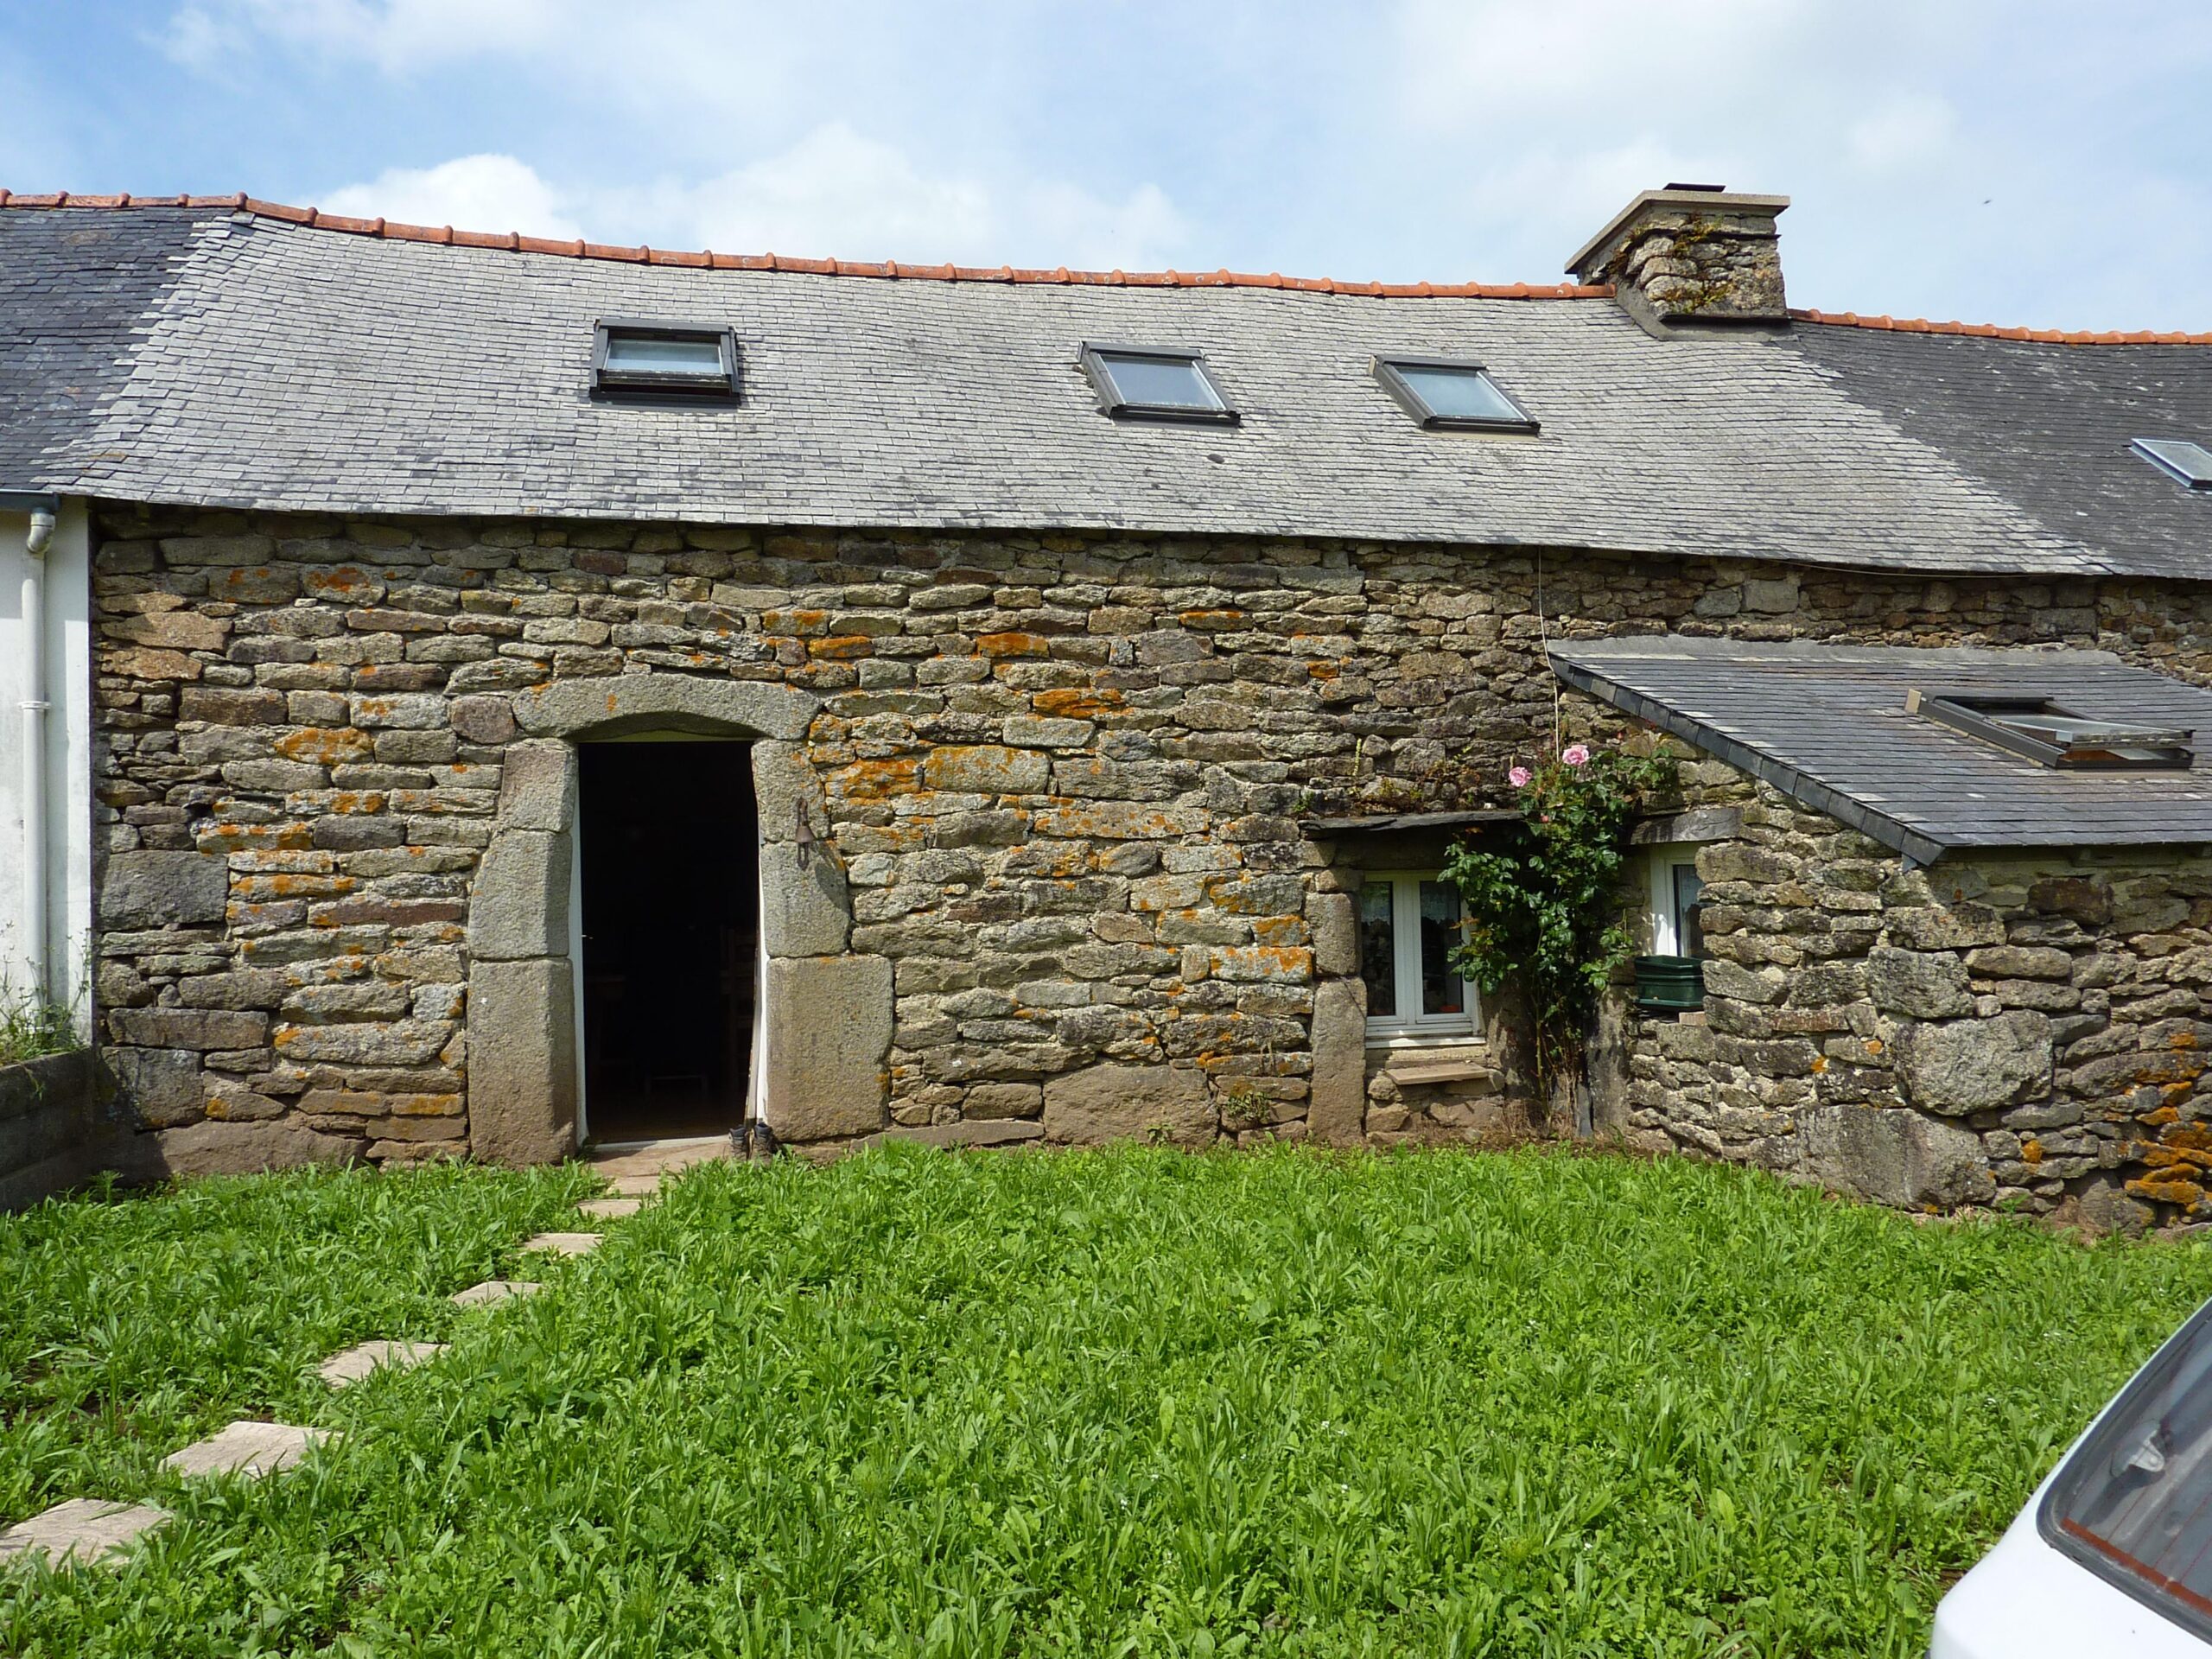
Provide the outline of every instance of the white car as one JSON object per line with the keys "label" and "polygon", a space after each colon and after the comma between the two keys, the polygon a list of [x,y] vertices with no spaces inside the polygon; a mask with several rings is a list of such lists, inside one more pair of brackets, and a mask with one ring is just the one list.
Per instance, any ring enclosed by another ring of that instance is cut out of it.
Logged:
{"label": "white car", "polygon": [[2212,1303],[2208,1303],[2157,1353],[2106,1409],[2043,1484],[1997,1545],[1946,1597],[1937,1610],[1930,1654],[1937,1659],[2212,1659]]}

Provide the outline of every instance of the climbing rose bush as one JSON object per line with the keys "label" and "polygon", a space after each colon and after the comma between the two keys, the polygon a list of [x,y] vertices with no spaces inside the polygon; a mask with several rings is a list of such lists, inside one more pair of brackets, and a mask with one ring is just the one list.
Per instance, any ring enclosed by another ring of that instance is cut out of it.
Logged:
{"label": "climbing rose bush", "polygon": [[1520,986],[1529,1007],[1540,1080],[1560,1072],[1577,1073],[1604,988],[1634,947],[1621,917],[1621,877],[1631,826],[1643,798],[1671,780],[1673,763],[1663,759],[1575,743],[1531,766],[1514,765],[1506,777],[1524,821],[1488,830],[1451,849],[1442,874],[1465,899],[1469,918],[1452,965],[1490,994],[1513,980]]}

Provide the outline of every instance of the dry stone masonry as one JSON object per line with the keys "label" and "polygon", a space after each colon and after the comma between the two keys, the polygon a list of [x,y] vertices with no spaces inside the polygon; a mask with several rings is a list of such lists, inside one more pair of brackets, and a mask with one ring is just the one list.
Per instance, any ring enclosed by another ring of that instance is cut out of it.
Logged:
{"label": "dry stone masonry", "polygon": [[[1472,1140],[1527,1130],[1544,1119],[1510,1061],[1510,1044],[1468,1041],[1450,1055],[1382,1055],[1365,1042],[1351,908],[1361,868],[1387,865],[1357,836],[1316,838],[1305,820],[1322,812],[1467,804],[1549,730],[1545,631],[1994,644],[2061,639],[2118,651],[2201,678],[2202,601],[2151,581],[1939,580],[1707,562],[1302,541],[839,533],[110,509],[97,525],[99,1001],[105,1061],[160,1157],[171,1168],[474,1154],[520,1162],[561,1155],[573,1144],[573,966],[566,881],[576,743],[594,734],[672,728],[753,739],[768,957],[766,1115],[786,1140],[834,1142],[887,1131],[1000,1138]],[[1836,969],[1771,994],[1781,923],[1724,929],[1713,1023],[1664,1035],[1673,1049],[1753,1042],[1774,1084],[1722,1084],[1733,1060],[1662,1051],[1651,1033],[1644,1093],[1680,1083],[1684,1145],[1805,1144],[1782,1120],[1848,1076],[1910,1077],[1922,1159],[1954,1172],[1957,1134],[1982,1145],[1993,1197],[2070,1191],[2112,1137],[2074,1123],[2032,1125],[2033,1075],[2004,1085],[2020,1099],[1967,1099],[1960,1079],[1995,1062],[1940,1014],[1895,1055],[1866,979],[1878,945],[1891,998],[2054,1022],[2059,1095],[2075,1089],[2089,1007],[2162,960],[2149,944],[2107,970],[2012,883],[1960,901],[1994,906],[2003,935],[1956,945],[1876,914],[1900,880],[1879,859],[1830,847],[1817,904],[1787,908],[1833,919],[1805,965]],[[1719,852],[1715,895],[1791,887],[1822,832],[1790,820]],[[2085,877],[2124,910],[2146,878]],[[1929,1176],[1931,1195],[1974,1196],[1964,1175]],[[696,836],[700,859],[752,855]]]}
{"label": "dry stone masonry", "polygon": [[1632,1075],[1623,1128],[1647,1145],[1761,1165],[1895,1205],[1936,1210],[1979,1205],[2022,1210],[2113,1229],[2212,1215],[2212,1105],[2200,1087],[2212,1038],[2204,993],[2212,982],[2212,860],[2171,849],[2082,857],[1976,854],[1915,869],[1886,848],[1708,760],[1694,767],[1693,791],[1740,802],[1740,833],[1699,849],[1707,951],[1703,1014],[1636,1021],[1628,1046]]}

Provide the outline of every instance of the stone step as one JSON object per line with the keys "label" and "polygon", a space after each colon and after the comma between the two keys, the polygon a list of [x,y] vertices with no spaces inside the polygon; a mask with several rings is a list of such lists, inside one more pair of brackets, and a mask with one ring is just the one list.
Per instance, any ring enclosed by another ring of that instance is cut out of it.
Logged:
{"label": "stone step", "polygon": [[163,1459],[163,1467],[187,1477],[236,1472],[256,1478],[289,1468],[298,1462],[310,1447],[334,1439],[334,1431],[243,1419],[228,1425],[210,1438],[190,1445]]}
{"label": "stone step", "polygon": [[0,1561],[37,1554],[56,1566],[111,1562],[123,1557],[136,1539],[168,1522],[168,1512],[152,1505],[118,1503],[99,1499],[76,1498],[60,1503],[0,1533]]}
{"label": "stone step", "polygon": [[329,1357],[318,1367],[318,1375],[333,1388],[344,1388],[369,1376],[376,1369],[407,1369],[424,1363],[446,1351],[447,1344],[372,1339]]}
{"label": "stone step", "polygon": [[594,1233],[568,1231],[548,1231],[535,1235],[523,1242],[519,1248],[524,1252],[546,1252],[572,1257],[586,1255],[595,1249],[603,1241],[603,1236]]}
{"label": "stone step", "polygon": [[454,1294],[449,1300],[457,1306],[465,1306],[494,1305],[512,1298],[524,1297],[536,1294],[543,1287],[539,1283],[495,1279],[490,1280]]}
{"label": "stone step", "polygon": [[640,1197],[612,1197],[588,1199],[580,1203],[577,1207],[582,1213],[594,1218],[607,1220],[626,1218],[634,1215],[643,1207],[644,1199]]}

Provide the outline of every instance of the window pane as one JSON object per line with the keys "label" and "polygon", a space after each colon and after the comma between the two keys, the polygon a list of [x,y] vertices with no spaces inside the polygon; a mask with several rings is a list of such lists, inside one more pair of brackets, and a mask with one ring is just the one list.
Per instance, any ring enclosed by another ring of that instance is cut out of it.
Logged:
{"label": "window pane", "polygon": [[1367,1012],[1370,1018],[1395,1017],[1397,1011],[1395,931],[1393,924],[1393,887],[1389,882],[1369,882],[1363,887],[1360,902],[1361,953],[1362,974],[1367,988]]}
{"label": "window pane", "polygon": [[1703,955],[1702,931],[1697,911],[1703,884],[1694,865],[1679,863],[1672,867],[1674,919],[1676,954],[1698,957]]}
{"label": "window pane", "polygon": [[1464,987],[1458,975],[1449,965],[1448,952],[1459,941],[1460,906],[1457,893],[1442,882],[1424,880],[1420,883],[1421,969],[1422,983],[1422,1012],[1427,1014],[1452,1014],[1465,1013]]}
{"label": "window pane", "polygon": [[719,341],[712,339],[670,339],[610,333],[606,363],[607,369],[626,372],[721,375],[722,369]]}
{"label": "window pane", "polygon": [[1519,423],[1526,419],[1479,371],[1469,369],[1434,368],[1400,365],[1397,372],[1438,418],[1490,420]]}
{"label": "window pane", "polygon": [[1132,404],[1214,410],[1224,406],[1192,359],[1144,357],[1101,353],[1122,401]]}
{"label": "window pane", "polygon": [[2199,1316],[2172,1340],[2154,1365],[2069,1458],[2053,1487],[2047,1514],[2063,1538],[2142,1601],[2201,1630],[2212,1580],[2212,1322]]}

